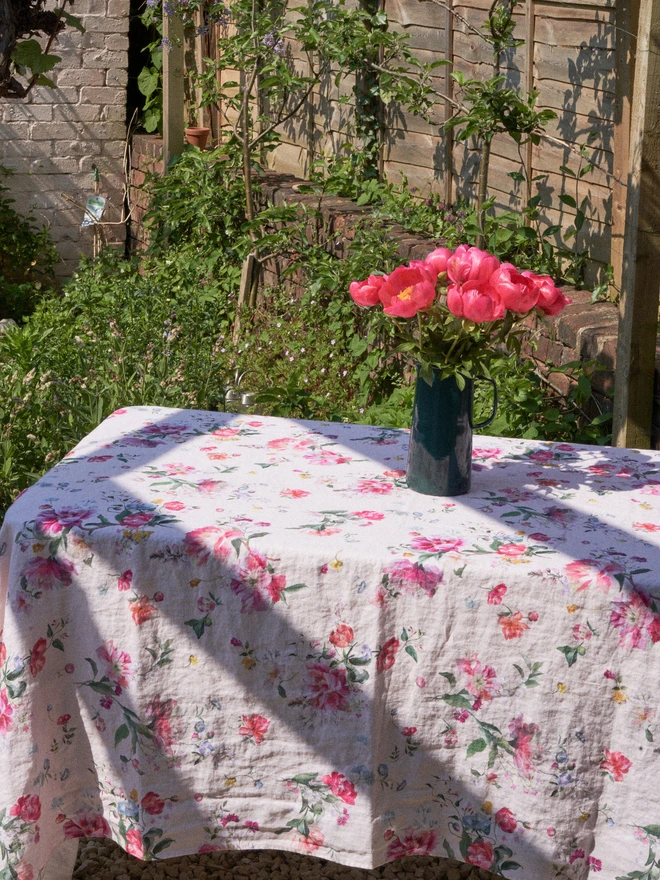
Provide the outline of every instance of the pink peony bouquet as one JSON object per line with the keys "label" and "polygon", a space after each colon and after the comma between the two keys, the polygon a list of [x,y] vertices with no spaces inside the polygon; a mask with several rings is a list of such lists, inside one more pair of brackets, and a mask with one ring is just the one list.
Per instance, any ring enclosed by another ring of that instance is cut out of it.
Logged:
{"label": "pink peony bouquet", "polygon": [[414,260],[386,275],[370,275],[368,279],[351,283],[350,294],[357,305],[364,307],[382,306],[382,314],[392,320],[397,345],[394,351],[410,355],[419,363],[421,376],[431,385],[434,368],[438,370],[442,379],[454,374],[461,388],[464,379],[489,374],[488,365],[494,354],[504,346],[516,354],[520,353],[520,322],[535,308],[548,315],[556,315],[571,301],[555,285],[551,277],[520,270],[510,263],[500,263],[498,258],[475,247],[461,245],[454,251],[444,248],[435,249],[423,260]]}

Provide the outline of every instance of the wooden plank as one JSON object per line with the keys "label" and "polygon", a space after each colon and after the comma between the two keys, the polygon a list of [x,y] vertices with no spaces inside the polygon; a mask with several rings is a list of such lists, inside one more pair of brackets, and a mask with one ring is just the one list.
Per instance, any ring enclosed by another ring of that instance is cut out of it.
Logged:
{"label": "wooden plank", "polygon": [[588,47],[580,48],[565,47],[560,53],[556,48],[536,43],[534,49],[534,71],[535,79],[549,79],[573,85],[591,85],[594,89],[615,94],[615,51]]}
{"label": "wooden plank", "polygon": [[[454,32],[455,18],[452,12],[452,6],[453,0],[447,0],[447,7],[445,11],[445,27],[447,48],[445,57],[452,63],[444,68],[444,93],[449,99],[453,98],[454,90],[454,81],[451,75],[454,55]],[[451,204],[453,200],[453,163],[454,131],[450,129],[444,132],[445,142],[444,169],[444,199],[446,204]],[[446,101],[445,116],[449,120],[455,111],[450,102]]]}
{"label": "wooden plank", "polygon": [[421,168],[432,169],[439,172],[444,164],[444,138],[425,135],[414,132],[393,132],[384,145],[384,161],[394,161],[417,166]]}
{"label": "wooden plank", "polygon": [[401,25],[397,23],[391,23],[389,30],[394,33],[401,34],[407,37],[407,47],[413,51],[419,49],[433,52],[437,54],[439,58],[445,58],[446,48],[445,29],[426,27],[415,25]]}
{"label": "wooden plank", "polygon": [[404,25],[416,25],[440,29],[444,27],[445,17],[445,9],[431,0],[386,0],[386,10],[389,20]]}
{"label": "wooden plank", "polygon": [[614,25],[616,21],[616,12],[613,3],[611,8],[599,8],[580,6],[576,7],[574,2],[569,5],[562,1],[561,5],[543,0],[537,0],[536,11],[538,16],[562,19],[566,21],[579,21],[602,22]]}
{"label": "wooden plank", "polygon": [[640,6],[631,118],[630,154],[628,179],[629,183],[621,290],[614,407],[613,438],[615,445],[650,448],[655,358],[660,282],[660,201],[657,194],[657,182],[660,175],[660,106],[657,97],[660,92],[660,56],[657,52],[657,36],[660,32],[660,0],[641,0]]}
{"label": "wooden plank", "polygon": [[617,296],[621,290],[624,260],[624,245],[626,229],[627,179],[629,163],[630,131],[634,60],[634,47],[631,35],[637,31],[639,12],[639,2],[618,4],[616,12],[617,35],[616,52],[616,87],[613,141],[614,158],[613,205],[612,267],[613,273],[611,293]]}
{"label": "wooden plank", "polygon": [[184,142],[184,30],[182,20],[177,16],[163,15],[163,39],[169,41],[169,50],[163,51],[163,142],[164,172],[166,173],[168,164],[172,157],[181,154]]}
{"label": "wooden plank", "polygon": [[[534,50],[536,27],[536,4],[535,0],[526,0],[525,6],[526,16],[525,43],[529,47],[533,58]],[[532,196],[532,191],[533,187],[532,180],[533,173],[532,166],[532,144],[530,139],[526,144],[522,146],[521,152],[523,153],[524,165],[524,172],[526,177],[525,188],[525,193],[526,203]],[[534,87],[534,66],[532,62],[525,65],[525,90],[527,94],[531,93]]]}
{"label": "wooden plank", "polygon": [[598,91],[589,86],[565,84],[548,79],[536,80],[534,84],[539,94],[537,105],[540,108],[549,108],[558,111],[569,111],[591,118],[595,116],[614,123],[616,102],[615,95],[609,92]]}
{"label": "wooden plank", "polygon": [[553,48],[562,47],[582,47],[606,49],[615,49],[615,32],[614,22],[573,20],[545,17],[537,15],[535,31],[535,40]]}
{"label": "wooden plank", "polygon": [[444,191],[444,184],[441,178],[428,169],[421,168],[417,166],[389,160],[384,161],[384,172],[388,181],[397,185],[401,185],[405,177],[407,186],[416,189],[420,197],[427,197],[432,193]]}

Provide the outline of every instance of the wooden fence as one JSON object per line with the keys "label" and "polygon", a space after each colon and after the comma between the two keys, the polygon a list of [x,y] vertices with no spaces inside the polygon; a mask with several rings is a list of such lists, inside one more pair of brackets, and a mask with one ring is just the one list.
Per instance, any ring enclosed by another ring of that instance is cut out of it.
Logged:
{"label": "wooden fence", "polygon": [[[587,196],[587,219],[577,237],[576,248],[589,252],[588,280],[594,281],[606,264],[613,263],[618,288],[625,217],[625,193],[617,192],[624,180],[628,163],[629,110],[635,5],[628,0],[521,0],[515,11],[515,37],[525,43],[506,54],[502,67],[508,84],[525,92],[537,89],[539,106],[552,109],[558,114],[539,145],[520,148],[506,135],[498,135],[493,142],[489,188],[499,208],[519,209],[532,195],[541,194],[542,222],[568,228],[573,222],[576,210],[559,201],[562,192],[580,201]],[[478,161],[475,144],[453,143],[442,127],[449,108],[442,100],[433,110],[431,124],[393,104],[384,110],[381,168],[389,181],[400,182],[404,177],[420,196],[440,191],[448,203],[475,196]],[[392,29],[408,35],[409,45],[421,61],[451,60],[451,68],[438,68],[437,91],[458,90],[447,75],[453,69],[483,80],[492,74],[491,47],[467,26],[480,30],[492,0],[453,0],[453,12],[436,0],[382,0]],[[269,161],[272,168],[305,177],[311,160],[337,151],[349,139],[356,112],[352,95],[354,77],[346,76],[337,87],[330,78],[299,115],[284,128],[282,143]],[[589,155],[597,166],[578,183],[560,171],[562,165],[576,171],[585,163],[576,150],[593,135]],[[523,170],[528,180],[541,176],[530,184],[515,181],[509,174]],[[223,128],[221,118],[206,115],[215,132]],[[297,64],[306,64],[294,45],[291,53]],[[234,72],[227,70],[226,80],[236,77]]]}

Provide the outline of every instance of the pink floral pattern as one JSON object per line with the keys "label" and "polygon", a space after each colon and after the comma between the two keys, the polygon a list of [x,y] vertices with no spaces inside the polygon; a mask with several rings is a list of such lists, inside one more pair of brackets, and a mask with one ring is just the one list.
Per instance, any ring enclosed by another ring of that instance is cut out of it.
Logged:
{"label": "pink floral pattern", "polygon": [[372,427],[138,407],[118,411],[14,503],[0,530],[0,843],[0,875],[36,880],[50,851],[66,838],[111,837],[140,860],[259,846],[301,852],[365,868],[410,855],[448,857],[517,880],[584,880],[593,873],[610,880],[660,874],[660,822],[655,750],[660,737],[660,454],[487,437],[475,444],[473,492],[452,500],[415,494],[405,484],[408,432]]}

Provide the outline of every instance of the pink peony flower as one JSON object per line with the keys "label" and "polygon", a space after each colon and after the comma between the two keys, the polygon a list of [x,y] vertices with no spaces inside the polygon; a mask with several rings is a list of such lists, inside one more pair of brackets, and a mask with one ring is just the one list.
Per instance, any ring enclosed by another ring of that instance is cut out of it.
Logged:
{"label": "pink peony flower", "polygon": [[600,768],[610,774],[614,782],[619,782],[623,781],[624,775],[627,774],[633,763],[620,752],[613,752],[605,748],[605,757],[600,763]]}
{"label": "pink peony flower", "polygon": [[512,812],[507,808],[503,806],[495,815],[495,821],[504,833],[513,833],[517,826],[517,822]]}
{"label": "pink peony flower", "polygon": [[29,585],[38,589],[52,589],[55,585],[70,586],[72,582],[72,575],[77,573],[75,566],[69,560],[63,559],[36,557],[26,564],[20,574],[25,577]]}
{"label": "pink peony flower", "polygon": [[376,666],[377,672],[381,673],[392,668],[395,662],[396,655],[400,647],[400,643],[398,639],[394,637],[384,643],[379,653]]}
{"label": "pink peony flower", "polygon": [[458,659],[456,666],[469,677],[466,687],[469,693],[477,699],[489,702],[499,693],[500,687],[494,668],[489,665],[482,665],[476,654],[468,658]]}
{"label": "pink peony flower", "polygon": [[394,860],[409,856],[427,856],[432,853],[436,842],[436,835],[434,831],[415,828],[406,828],[400,836],[395,836],[392,840],[388,847],[387,854],[387,860]]}
{"label": "pink peony flower", "polygon": [[380,303],[379,292],[381,288],[387,279],[387,276],[370,275],[368,279],[364,281],[355,281],[350,284],[349,291],[352,298],[357,305],[364,307],[369,307],[377,305]]}
{"label": "pink peony flower", "polygon": [[493,274],[490,279],[489,288],[493,290],[506,308],[516,313],[523,314],[535,307],[540,294],[530,279],[522,274],[510,263],[503,263]]}
{"label": "pink peony flower", "polygon": [[321,830],[312,825],[307,836],[300,834],[297,835],[297,842],[299,850],[305,853],[311,854],[318,850],[322,846],[324,845],[324,836]]}
{"label": "pink peony flower", "polygon": [[127,528],[135,529],[139,529],[148,524],[153,518],[153,514],[142,512],[135,512],[137,513],[130,514],[124,517],[120,520],[120,525]]}
{"label": "pink peony flower", "polygon": [[653,644],[660,639],[660,617],[651,611],[649,598],[635,589],[629,596],[628,600],[613,601],[610,617],[610,624],[619,631],[619,646],[631,649],[646,650],[650,639]]}
{"label": "pink peony flower", "polygon": [[384,519],[384,514],[379,512],[366,510],[364,511],[357,511],[352,513],[351,516],[370,521],[379,521]]}
{"label": "pink peony flower", "polygon": [[209,843],[206,843],[201,845],[197,852],[201,854],[213,852],[224,851],[228,847]]}
{"label": "pink peony flower", "polygon": [[466,862],[481,868],[488,869],[492,866],[494,859],[494,853],[492,844],[487,841],[477,841],[467,847],[467,855]]}
{"label": "pink peony flower", "polygon": [[157,793],[150,791],[142,798],[141,803],[144,810],[150,815],[157,815],[161,814],[165,806],[165,802]]}
{"label": "pink peony flower", "polygon": [[137,828],[131,828],[126,835],[126,844],[127,852],[139,859],[144,858],[144,845],[141,831]]}
{"label": "pink peony flower", "polygon": [[89,509],[80,509],[68,507],[62,507],[56,511],[49,506],[38,515],[35,521],[35,530],[45,535],[52,536],[56,536],[64,530],[80,526],[85,519],[92,515],[93,511]]}
{"label": "pink peony flower", "polygon": [[389,315],[406,318],[414,317],[419,310],[429,308],[435,297],[435,279],[429,271],[421,267],[409,267],[401,266],[394,270],[379,290],[379,297],[384,306],[384,312]]}
{"label": "pink peony flower", "polygon": [[85,838],[94,837],[98,838],[111,836],[111,830],[109,824],[101,814],[88,812],[77,814],[75,820],[70,819],[65,822],[63,827],[65,839]]}
{"label": "pink peony flower", "polygon": [[132,570],[125,570],[122,574],[118,580],[117,586],[119,591],[126,591],[131,588],[132,579],[133,575]]}
{"label": "pink peony flower", "polygon": [[280,494],[285,497],[296,499],[307,497],[310,493],[307,491],[300,489],[288,489],[280,491]]}
{"label": "pink peony flower", "polygon": [[522,715],[521,715],[511,721],[509,725],[509,730],[512,737],[511,744],[514,748],[514,763],[521,774],[527,779],[531,779],[533,774],[533,765],[534,755],[532,751],[532,745],[534,738],[538,736],[539,732],[539,727],[534,723],[525,723]]}
{"label": "pink peony flower", "polygon": [[348,646],[354,639],[354,631],[348,624],[340,624],[330,633],[329,640],[335,647],[344,648]]}
{"label": "pink peony flower", "polygon": [[46,639],[42,637],[34,645],[30,654],[30,660],[29,665],[32,676],[36,677],[39,672],[45,667],[45,654],[47,647],[47,643]]}
{"label": "pink peony flower", "polygon": [[321,778],[321,782],[330,787],[333,794],[347,804],[354,805],[357,797],[357,792],[352,782],[339,772],[334,772]]}
{"label": "pink peony flower", "polygon": [[167,502],[163,505],[164,509],[171,511],[180,511],[185,509],[186,505],[179,501],[171,501]]}
{"label": "pink peony flower", "polygon": [[256,745],[263,743],[265,735],[269,729],[270,721],[264,717],[257,714],[251,715],[242,715],[242,726],[240,726],[238,731],[240,735],[253,740]]}
{"label": "pink peony flower", "polygon": [[146,714],[154,734],[155,743],[163,752],[168,753],[180,732],[173,722],[173,712],[177,705],[175,700],[168,698],[163,701],[158,694],[150,701],[146,709]]}
{"label": "pink peony flower", "polygon": [[129,683],[129,679],[132,674],[131,663],[131,657],[125,652],[116,647],[112,640],[108,640],[100,647],[96,650],[97,657],[106,665],[102,670],[103,676],[107,676],[114,685],[123,688],[127,687]]}
{"label": "pink peony flower", "polygon": [[499,265],[499,259],[475,247],[470,247],[461,244],[447,262],[447,273],[450,280],[458,285],[463,285],[468,282],[472,282],[477,285],[482,285],[486,284]]}
{"label": "pink peony flower", "polygon": [[9,730],[12,722],[13,708],[10,703],[8,698],[6,689],[2,689],[0,692],[0,734],[5,735]]}
{"label": "pink peony flower", "polygon": [[505,308],[496,293],[490,288],[479,286],[471,281],[461,286],[453,285],[448,288],[447,295],[447,306],[450,312],[456,316],[477,323],[494,321],[503,317],[505,312]]}
{"label": "pink peony flower", "polygon": [[205,564],[209,559],[211,555],[218,560],[225,560],[233,550],[230,542],[236,538],[242,538],[242,533],[235,529],[223,529],[216,526],[206,526],[188,532],[183,539],[183,550],[196,561],[197,565]]}
{"label": "pink peony flower", "polygon": [[464,543],[462,539],[435,537],[429,538],[422,536],[412,538],[411,546],[413,549],[431,553],[445,553],[458,550]]}
{"label": "pink peony flower", "polygon": [[527,547],[523,544],[507,543],[499,545],[496,551],[498,555],[504,556],[508,558],[515,558],[525,554]]}
{"label": "pink peony flower", "polygon": [[503,598],[506,593],[508,588],[505,584],[501,583],[492,588],[489,592],[487,598],[488,605],[498,605],[502,603]]}
{"label": "pink peony flower", "polygon": [[618,586],[615,576],[623,571],[617,563],[606,564],[601,561],[589,559],[573,561],[565,566],[565,572],[570,583],[579,593],[593,586],[606,594],[613,586]]}
{"label": "pink peony flower", "polygon": [[425,262],[432,266],[436,273],[440,276],[444,275],[446,278],[448,262],[453,255],[452,251],[446,248],[441,247],[434,250],[425,257]]}
{"label": "pink peony flower", "polygon": [[274,575],[267,559],[256,551],[250,551],[239,570],[236,577],[232,578],[231,585],[233,593],[242,596],[241,613],[249,613],[263,611],[280,601],[282,592],[286,589],[286,575]]}
{"label": "pink peony flower", "polygon": [[433,566],[423,566],[418,563],[412,563],[407,560],[402,560],[385,567],[382,574],[387,576],[389,587],[394,589],[401,593],[414,596],[422,592],[431,599],[435,594],[439,586],[443,581],[443,572]]}
{"label": "pink peony flower", "polygon": [[535,306],[547,315],[552,316],[559,314],[572,300],[564,295],[554,284],[553,279],[546,275],[537,275],[529,270],[525,270],[521,274],[529,279],[534,286],[538,294],[538,299]]}
{"label": "pink peony flower", "polygon": [[34,822],[38,821],[41,815],[41,807],[40,800],[38,795],[27,795],[19,798],[17,802],[10,808],[10,816],[19,817],[24,822]]}
{"label": "pink peony flower", "polygon": [[307,689],[311,696],[309,700],[310,704],[321,711],[349,711],[349,705],[347,701],[350,691],[347,680],[346,671],[343,667],[336,667],[331,669],[327,663],[312,663],[307,666],[308,679],[306,683]]}

